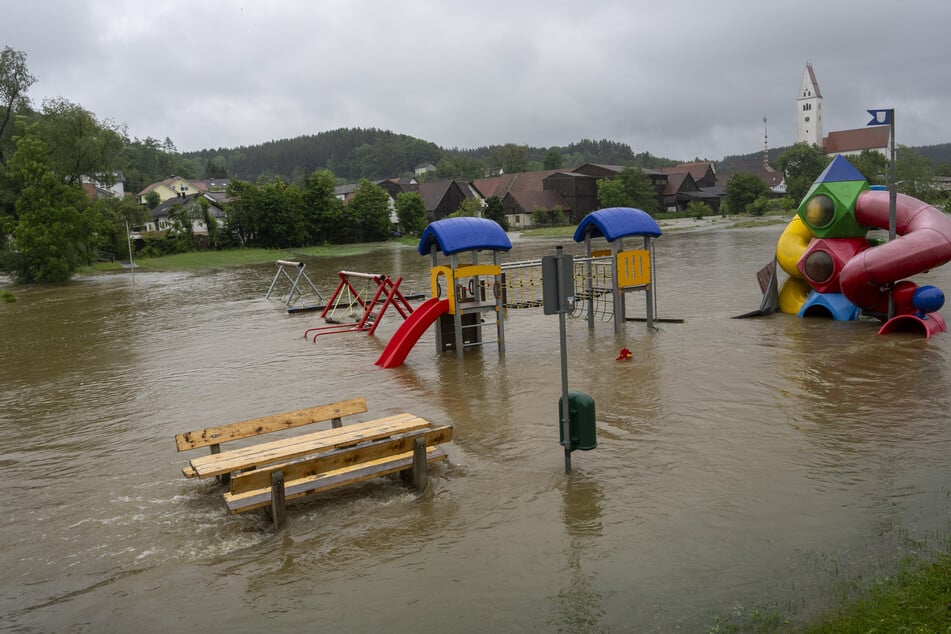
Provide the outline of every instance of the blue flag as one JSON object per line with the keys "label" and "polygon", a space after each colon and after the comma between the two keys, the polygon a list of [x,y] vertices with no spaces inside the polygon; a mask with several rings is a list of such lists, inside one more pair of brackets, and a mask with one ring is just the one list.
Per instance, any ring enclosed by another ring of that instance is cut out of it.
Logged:
{"label": "blue flag", "polygon": [[880,125],[889,125],[892,123],[893,109],[880,109],[876,110],[866,110],[873,117],[867,124],[867,126]]}

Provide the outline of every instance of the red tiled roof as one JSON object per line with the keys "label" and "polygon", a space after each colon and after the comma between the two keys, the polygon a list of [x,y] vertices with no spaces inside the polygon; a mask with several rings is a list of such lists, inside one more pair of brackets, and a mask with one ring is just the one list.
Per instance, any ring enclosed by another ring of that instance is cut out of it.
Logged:
{"label": "red tiled roof", "polygon": [[664,191],[664,195],[671,195],[678,192],[686,179],[690,176],[688,172],[684,171],[668,173],[667,184]]}
{"label": "red tiled roof", "polygon": [[869,127],[834,132],[830,132],[823,142],[824,151],[829,154],[857,151],[866,149],[875,150],[881,150],[887,147],[889,143],[890,130],[889,126],[867,126]]}
{"label": "red tiled roof", "polygon": [[473,180],[472,184],[479,193],[485,198],[496,196],[503,198],[508,192],[525,191],[543,191],[542,181],[550,175],[566,170],[557,169],[528,172],[523,172]]}
{"label": "red tiled roof", "polygon": [[682,172],[687,172],[696,180],[700,180],[704,178],[708,170],[712,170],[716,174],[713,163],[709,161],[703,161],[697,162],[685,163],[675,166],[661,168],[661,171],[667,174],[674,174]]}

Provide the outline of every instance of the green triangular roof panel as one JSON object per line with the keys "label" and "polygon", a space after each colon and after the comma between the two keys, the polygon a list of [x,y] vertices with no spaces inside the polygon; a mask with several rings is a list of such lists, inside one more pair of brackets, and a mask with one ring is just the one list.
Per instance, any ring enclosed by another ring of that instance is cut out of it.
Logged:
{"label": "green triangular roof panel", "polygon": [[836,155],[832,161],[816,180],[815,183],[822,183],[852,181],[866,181],[865,177],[846,159],[841,155]]}

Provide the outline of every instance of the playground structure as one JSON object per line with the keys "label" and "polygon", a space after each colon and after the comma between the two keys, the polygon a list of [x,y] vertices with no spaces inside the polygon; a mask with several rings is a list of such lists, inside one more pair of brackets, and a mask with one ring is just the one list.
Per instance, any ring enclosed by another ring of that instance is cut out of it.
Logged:
{"label": "playground structure", "polygon": [[[430,325],[436,324],[437,351],[454,349],[458,358],[462,358],[465,348],[483,345],[483,317],[491,317],[496,328],[496,342],[500,353],[504,353],[504,329],[501,312],[503,307],[501,290],[502,276],[500,252],[511,250],[511,242],[503,229],[495,222],[480,218],[464,217],[444,219],[430,224],[423,232],[418,247],[420,255],[430,255],[432,264],[430,273],[432,297],[421,305],[413,316],[399,327],[375,364],[388,368],[401,365],[406,356]],[[479,260],[479,251],[491,251],[492,264],[482,264]],[[471,263],[460,262],[459,255],[468,252],[471,256]],[[450,259],[448,266],[439,264],[439,252]],[[441,298],[444,290],[447,297]]]}
{"label": "playground structure", "polygon": [[[318,336],[354,332],[367,332],[369,336],[374,333],[385,312],[392,305],[405,321],[414,312],[407,299],[400,291],[401,276],[394,280],[391,276],[347,271],[340,271],[338,275],[340,280],[331,298],[323,309],[320,315],[329,325],[308,328],[304,334],[304,338],[311,337],[315,343]],[[364,296],[375,284],[375,291],[368,301]],[[354,284],[355,280],[362,280],[363,294]]]}
{"label": "playground structure", "polygon": [[[430,224],[421,236],[418,251],[431,257],[431,295],[397,330],[376,362],[380,366],[389,368],[401,365],[420,337],[432,324],[436,324],[436,352],[455,350],[457,358],[462,359],[466,349],[484,345],[483,328],[494,325],[499,354],[505,352],[503,309],[517,309],[543,306],[542,260],[501,263],[500,253],[511,249],[511,241],[497,223],[483,218],[447,218]],[[574,235],[575,242],[585,242],[586,256],[574,258],[575,314],[587,314],[589,328],[593,328],[595,316],[613,317],[615,333],[625,321],[625,292],[645,291],[648,327],[653,327],[655,304],[653,289],[653,252],[651,238],[661,236],[661,229],[648,213],[633,208],[609,208],[590,213],[579,224]],[[624,250],[624,238],[638,235],[644,238],[644,249]],[[607,239],[609,249],[593,250],[592,239]],[[479,251],[491,251],[492,264],[480,262]],[[439,252],[448,258],[448,264],[440,264]],[[459,257],[469,252],[471,261],[463,262]]]}
{"label": "playground structure", "polygon": [[[656,309],[654,290],[653,246],[651,239],[661,236],[662,232],[653,217],[641,210],[628,208],[607,208],[590,213],[580,222],[574,235],[574,241],[585,243],[586,257],[581,264],[585,268],[582,300],[586,301],[589,329],[594,327],[594,298],[603,289],[594,283],[602,278],[611,284],[603,288],[613,301],[614,332],[619,333],[626,318],[625,292],[644,291],[647,327],[653,328]],[[643,249],[624,250],[624,238],[638,236],[643,237]],[[609,244],[608,250],[592,250],[592,239],[603,237]],[[608,275],[598,275],[607,270]]]}
{"label": "playground structure", "polygon": [[[775,273],[764,289],[764,302],[759,313],[779,311],[800,316],[827,316],[840,321],[855,320],[864,314],[883,321],[879,334],[904,331],[920,333],[927,337],[946,330],[945,319],[937,312],[944,304],[944,293],[934,286],[921,286],[905,278],[922,273],[951,261],[951,218],[936,208],[912,197],[897,193],[892,204],[890,193],[880,188],[870,188],[864,177],[840,154],[815,181],[777,242],[775,263],[789,275],[778,292]],[[895,230],[887,242],[870,239],[867,234],[874,229]]]}
{"label": "playground structure", "polygon": [[[283,281],[290,285],[286,293],[281,293],[281,301],[285,303],[288,312],[294,312],[319,309],[323,307],[323,296],[305,272],[305,263],[296,261],[277,260],[278,268],[264,299],[269,299],[276,288],[280,292],[282,287],[279,283]],[[307,298],[315,298],[317,303],[306,303]],[[292,277],[288,270],[296,270],[296,274]],[[306,286],[313,292],[312,296],[306,292]]]}

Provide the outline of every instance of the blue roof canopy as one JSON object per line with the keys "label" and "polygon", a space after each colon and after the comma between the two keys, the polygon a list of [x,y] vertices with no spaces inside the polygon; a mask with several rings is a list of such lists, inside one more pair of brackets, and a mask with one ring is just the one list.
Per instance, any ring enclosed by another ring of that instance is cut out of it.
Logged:
{"label": "blue roof canopy", "polygon": [[654,218],[644,211],[639,209],[624,207],[614,207],[598,210],[587,214],[577,226],[574,236],[576,242],[583,242],[587,233],[594,237],[603,237],[610,242],[629,236],[641,236],[658,237],[663,233]]}
{"label": "blue roof canopy", "polygon": [[417,251],[422,255],[429,254],[433,244],[446,255],[451,255],[462,251],[481,250],[509,251],[513,246],[502,227],[496,222],[485,218],[461,217],[442,219],[429,224],[421,236]]}

